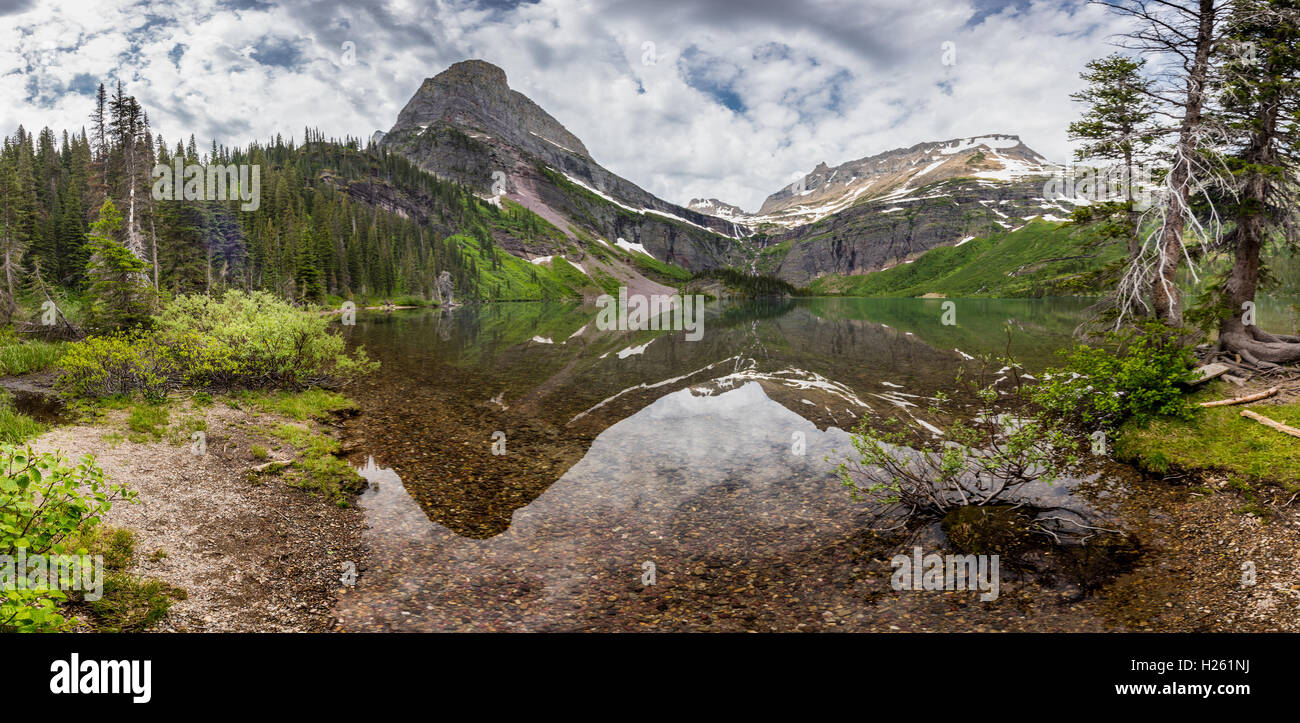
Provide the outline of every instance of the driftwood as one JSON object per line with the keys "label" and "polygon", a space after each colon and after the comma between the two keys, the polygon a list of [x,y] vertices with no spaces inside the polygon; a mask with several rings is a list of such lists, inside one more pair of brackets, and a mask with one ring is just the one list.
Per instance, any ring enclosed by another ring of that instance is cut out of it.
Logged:
{"label": "driftwood", "polygon": [[1250,410],[1242,410],[1241,415],[1255,420],[1269,427],[1281,432],[1295,437],[1300,438],[1300,430],[1286,425],[1254,412]]}
{"label": "driftwood", "polygon": [[1275,386],[1261,392],[1241,397],[1200,403],[1199,407],[1214,407],[1234,405],[1251,402],[1270,397],[1279,392],[1279,387]]}
{"label": "driftwood", "polygon": [[291,465],[294,461],[291,459],[287,460],[275,460],[259,465],[254,466],[249,469],[253,472],[258,473],[266,471],[274,467],[278,468]]}

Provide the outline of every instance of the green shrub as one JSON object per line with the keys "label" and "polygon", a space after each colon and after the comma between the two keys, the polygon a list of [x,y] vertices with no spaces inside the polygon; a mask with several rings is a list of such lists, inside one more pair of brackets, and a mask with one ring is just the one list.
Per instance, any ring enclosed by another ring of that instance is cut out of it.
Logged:
{"label": "green shrub", "polygon": [[407,306],[422,307],[432,305],[432,302],[419,295],[406,294],[397,296],[391,299],[395,306]]}
{"label": "green shrub", "polygon": [[149,400],[161,400],[174,385],[179,372],[175,359],[157,343],[154,334],[147,332],[94,336],[68,345],[58,364],[60,372],[56,385],[59,389],[78,397],[101,397],[139,393]]}
{"label": "green shrub", "polygon": [[317,386],[339,386],[378,367],[360,348],[348,354],[343,337],[329,332],[329,318],[297,308],[265,292],[230,291],[218,298],[199,295],[178,297],[154,318],[151,330],[92,338],[70,345],[60,363],[59,387],[75,396],[106,396],[139,392],[151,400],[164,399],[169,389],[302,388]]}
{"label": "green shrub", "polygon": [[185,369],[186,386],[235,388],[285,387],[296,388],[341,384],[376,367],[361,348],[348,355],[343,337],[329,332],[330,318],[297,308],[267,292],[245,293],[233,290],[219,298],[199,295],[177,297],[154,321],[162,342],[173,348],[178,361]]}
{"label": "green shrub", "polygon": [[[84,553],[84,549],[73,549],[72,544],[94,526],[118,498],[133,501],[137,498],[122,485],[107,483],[101,468],[88,456],[73,467],[57,454],[33,452],[30,447],[18,448],[0,445],[0,555],[15,556],[20,548],[28,555],[56,555]],[[68,598],[60,589],[36,590],[21,589],[8,580],[0,580],[0,631],[41,631],[65,629],[69,624],[55,606]]]}
{"label": "green shrub", "polygon": [[1045,410],[1081,428],[1114,427],[1128,419],[1141,422],[1158,417],[1189,418],[1193,409],[1181,387],[1193,378],[1194,359],[1190,349],[1182,343],[1177,332],[1157,322],[1150,322],[1140,329],[1108,334],[1107,340],[1114,350],[1083,345],[1061,352],[1067,356],[1067,366],[1048,370],[1040,383],[1031,389],[1031,399]]}

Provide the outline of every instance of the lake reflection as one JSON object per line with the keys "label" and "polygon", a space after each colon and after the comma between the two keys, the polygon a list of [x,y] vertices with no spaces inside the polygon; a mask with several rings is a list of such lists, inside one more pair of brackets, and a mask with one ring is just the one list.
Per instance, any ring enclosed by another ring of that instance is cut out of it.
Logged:
{"label": "lake reflection", "polygon": [[[1051,362],[1054,350],[1066,344],[1087,300],[958,300],[956,327],[941,324],[941,300],[821,300],[709,306],[701,341],[687,342],[681,332],[602,332],[594,327],[595,308],[556,303],[501,304],[361,318],[349,334],[383,364],[383,372],[354,391],[365,412],[347,429],[365,476],[376,483],[363,496],[372,556],[358,584],[339,603],[345,629],[469,630],[816,629],[830,624],[826,611],[847,610],[840,626],[870,628],[862,603],[881,594],[862,532],[863,512],[830,473],[850,447],[847,431],[864,415],[938,429],[928,410],[936,391],[951,392],[956,371],[969,357],[1010,352],[1033,370]],[[505,455],[492,455],[494,433],[504,433]]]}

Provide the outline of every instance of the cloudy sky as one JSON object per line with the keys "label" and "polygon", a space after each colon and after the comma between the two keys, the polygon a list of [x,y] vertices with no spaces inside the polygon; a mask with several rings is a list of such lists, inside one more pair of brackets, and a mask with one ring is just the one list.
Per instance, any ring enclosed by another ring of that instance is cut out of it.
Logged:
{"label": "cloudy sky", "polygon": [[1071,154],[1064,128],[1079,112],[1069,100],[1084,62],[1114,50],[1108,43],[1120,21],[1080,0],[716,0],[306,0],[272,4],[255,0],[132,2],[121,0],[0,0],[0,134],[9,134],[18,126],[78,130],[86,125],[96,84],[121,82],[144,104],[153,125],[170,143],[194,133],[202,149],[213,139],[233,146],[282,134],[301,138],[303,126],[319,127],[326,135],[366,136],[389,127],[421,81],[459,60],[478,57],[505,68],[511,86],[532,98],[582,139],[598,163],[673,202],[713,196],[753,211],[765,196],[822,161],[833,164],[920,142],[996,132],[1018,134],[1032,148],[1057,161]]}

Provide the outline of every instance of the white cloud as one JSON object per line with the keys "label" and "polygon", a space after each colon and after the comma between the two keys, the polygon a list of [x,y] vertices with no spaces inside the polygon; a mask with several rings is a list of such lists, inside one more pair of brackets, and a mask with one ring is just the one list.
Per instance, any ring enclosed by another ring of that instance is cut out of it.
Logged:
{"label": "white cloud", "polygon": [[[0,129],[86,126],[92,98],[67,90],[88,76],[109,83],[120,78],[148,110],[154,127],[172,144],[195,133],[202,149],[214,138],[227,145],[301,134],[303,126],[319,127],[326,135],[367,137],[375,129],[387,130],[419,82],[459,60],[475,56],[504,67],[513,87],[529,96],[577,134],[600,163],[672,202],[711,195],[752,210],[796,173],[923,141],[997,132],[1015,133],[1048,158],[1065,160],[1071,151],[1064,128],[1079,112],[1068,100],[1084,62],[1112,51],[1105,41],[1119,21],[1096,8],[1064,0],[1014,5],[969,24],[976,11],[970,2],[734,0],[728,3],[548,0],[507,9],[468,0],[368,2],[328,0],[273,6],[252,2],[141,3],[118,0],[44,2],[4,19],[0,40],[0,95],[20,101],[0,107]],[[957,64],[943,66],[941,44],[956,44]],[[290,68],[255,61],[258,47],[271,48],[262,59],[291,60]],[[645,41],[655,43],[657,64],[641,64]],[[344,41],[355,43],[356,65],[343,65]]]}

